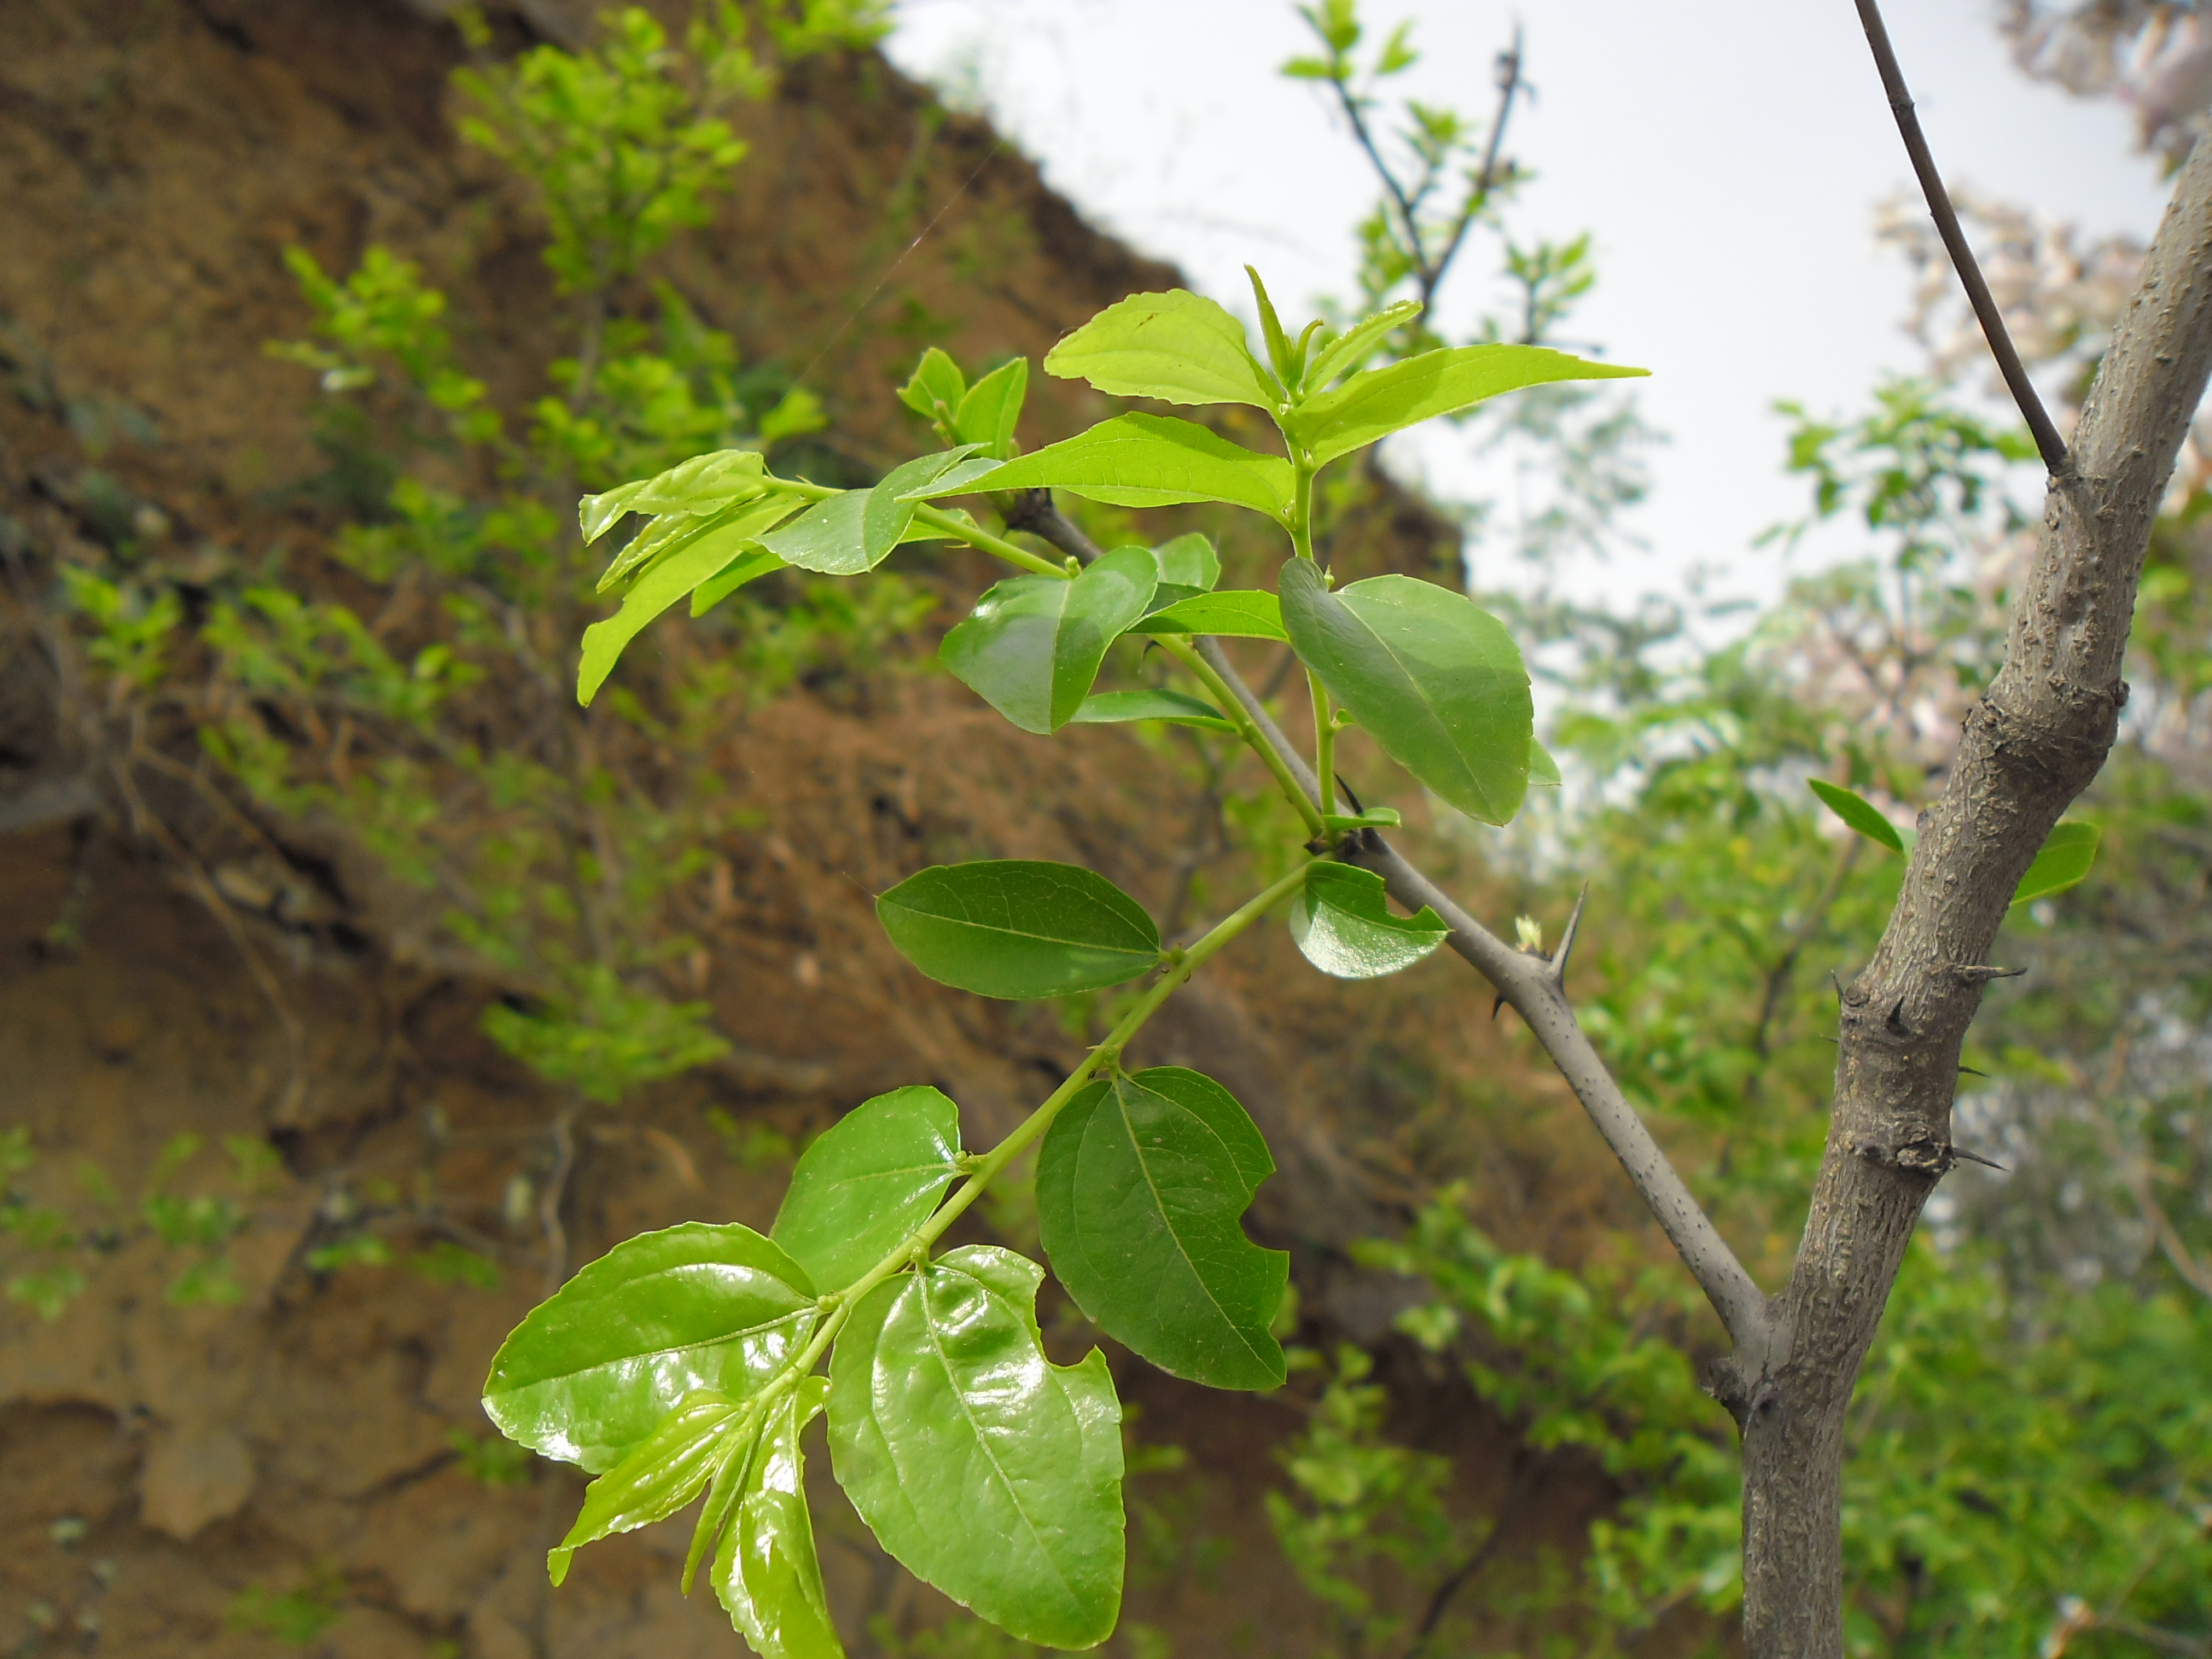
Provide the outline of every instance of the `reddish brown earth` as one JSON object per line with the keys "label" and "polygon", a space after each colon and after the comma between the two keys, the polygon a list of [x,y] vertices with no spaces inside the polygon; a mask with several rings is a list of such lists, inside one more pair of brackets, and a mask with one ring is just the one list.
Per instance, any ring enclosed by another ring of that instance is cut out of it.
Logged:
{"label": "reddish brown earth", "polygon": [[[340,270],[378,241],[418,259],[453,291],[466,361],[514,402],[557,314],[523,200],[444,118],[452,32],[386,0],[8,0],[0,20],[0,549],[14,586],[0,659],[0,1127],[27,1127],[39,1153],[28,1194],[94,1216],[75,1170],[95,1164],[129,1207],[176,1134],[204,1139],[179,1190],[228,1190],[216,1145],[235,1136],[278,1150],[234,1253],[246,1295],[237,1307],[170,1306],[178,1254],[135,1235],[91,1266],[89,1291],[55,1322],[0,1304],[0,1653],[250,1656],[300,1650],[230,1622],[241,1595],[311,1589],[342,1612],[311,1647],[343,1659],[728,1655],[740,1650],[709,1596],[678,1597],[682,1532],[668,1527],[588,1549],[556,1595],[542,1565],[581,1490],[570,1472],[540,1464],[512,1486],[476,1479],[452,1441],[487,1432],[476,1400],[492,1349],[539,1292],[529,1231],[501,1232],[501,1186],[543,1136],[549,1101],[476,1030],[493,985],[401,947],[365,880],[335,921],[287,927],[251,897],[269,874],[199,847],[228,898],[210,899],[122,814],[29,811],[35,791],[68,787],[71,736],[54,727],[38,630],[53,625],[21,574],[85,533],[88,466],[161,515],[173,551],[313,545],[319,527],[270,493],[315,471],[301,372],[260,351],[307,322],[279,254],[296,242]],[[1010,731],[951,682],[888,670],[771,702],[732,734],[726,774],[761,822],[728,842],[701,902],[692,986],[741,1048],[732,1065],[653,1090],[642,1107],[585,1127],[568,1211],[574,1258],[687,1216],[768,1222],[783,1166],[731,1156],[705,1111],[794,1137],[887,1086],[929,1080],[959,1098],[977,1144],[1008,1127],[1079,1052],[1051,1010],[980,1004],[921,981],[881,941],[866,896],[925,863],[989,853],[1090,863],[1162,911],[1174,896],[1152,849],[1176,845],[1194,805],[1185,771],[1116,732],[1051,743]],[[872,60],[806,68],[746,121],[754,148],[727,210],[670,264],[672,278],[754,355],[811,364],[855,459],[879,465],[906,440],[887,391],[915,347],[895,325],[920,307],[962,356],[1041,349],[1102,303],[1174,276],[1095,234],[975,123],[936,124],[921,94]],[[1254,1108],[1285,1167],[1261,1199],[1256,1231],[1296,1249],[1310,1342],[1382,1339],[1397,1290],[1349,1269],[1341,1249],[1444,1177],[1471,1176],[1509,1241],[1572,1255],[1583,1228],[1629,1219],[1553,1081],[1484,1020],[1480,989],[1450,960],[1371,986],[1322,983],[1272,933],[1244,940],[1146,1036],[1145,1060],[1202,1063]],[[1141,1441],[1186,1448],[1187,1467],[1133,1482],[1133,1501],[1181,1527],[1175,1546],[1133,1547],[1130,1614],[1187,1654],[1305,1652],[1320,1620],[1269,1540],[1260,1502],[1298,1403],[1209,1395],[1115,1356]],[[328,1192],[381,1179],[436,1195],[511,1260],[499,1289],[434,1285],[398,1266],[315,1275],[302,1262]],[[890,1649],[948,1611],[875,1553],[816,1458],[824,1568],[855,1654]],[[1495,1489],[1506,1447],[1496,1425],[1399,1357],[1405,1430],[1461,1457],[1472,1503]],[[1448,538],[1395,496],[1368,517],[1366,559],[1419,568]],[[1516,1528],[1568,1548],[1603,1492],[1594,1480],[1546,1496]],[[230,930],[272,964],[302,1030],[306,1093],[289,1097],[287,1039]],[[1032,419],[1047,437],[1098,412],[1090,394],[1046,382]],[[1051,1340],[1071,1357],[1093,1339],[1069,1309],[1047,1305]],[[953,203],[918,252],[892,269],[919,210]],[[1018,1245],[1027,1226],[1017,1204],[988,1222]]]}

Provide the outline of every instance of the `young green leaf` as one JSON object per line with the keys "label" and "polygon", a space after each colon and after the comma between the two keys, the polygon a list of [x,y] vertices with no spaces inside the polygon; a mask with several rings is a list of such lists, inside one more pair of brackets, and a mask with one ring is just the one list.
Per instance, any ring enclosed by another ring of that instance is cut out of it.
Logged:
{"label": "young green leaf", "polygon": [[1482,822],[1503,825],[1518,811],[1527,785],[1534,715],[1529,682],[1519,651],[1503,626],[1462,595],[1432,584],[1395,574],[1369,579],[1332,594],[1311,560],[1291,559],[1279,576],[1283,623],[1299,656],[1333,696],[1393,758],[1448,803]]}
{"label": "young green leaf", "polygon": [[627,483],[603,494],[581,498],[579,507],[580,528],[587,546],[628,513],[708,514],[761,493],[764,458],[756,451],[722,450],[696,456],[651,478]]}
{"label": "young green leaf", "polygon": [[925,418],[951,425],[966,395],[965,380],[954,361],[939,348],[933,346],[925,350],[911,378],[897,392],[902,402]]}
{"label": "young green leaf", "polygon": [[861,555],[865,568],[872,569],[908,535],[920,501],[902,499],[904,493],[927,485],[969,456],[979,446],[969,444],[945,452],[911,459],[895,469],[867,492],[861,516]]}
{"label": "young green leaf", "polygon": [[1810,779],[1808,787],[1835,816],[1852,830],[1894,852],[1903,854],[1906,848],[1898,830],[1875,806],[1851,790],[1817,779]]}
{"label": "young green leaf", "polygon": [[885,502],[884,512],[906,507],[880,485],[872,490],[848,490],[816,501],[799,517],[760,539],[760,544],[793,567],[833,575],[857,575],[875,568],[897,544],[942,538],[944,532],[906,523],[890,544],[870,539],[867,516],[871,502]]}
{"label": "young green leaf", "polygon": [[960,1143],[957,1106],[939,1090],[917,1085],[873,1097],[848,1113],[811,1144],[799,1159],[770,1234],[805,1269],[816,1285],[836,1289],[854,1282],[928,1218],[942,1193],[959,1175]]}
{"label": "young green leaf", "polygon": [[1220,563],[1212,543],[1200,532],[1188,532],[1152,550],[1158,565],[1161,583],[1211,591],[1220,579]]}
{"label": "young green leaf", "polygon": [[1085,1313],[1109,1334],[1170,1374],[1221,1389],[1269,1389],[1284,1382],[1285,1356],[1269,1329],[1287,1282],[1287,1253],[1261,1249],[1245,1237],[1239,1219],[1273,1165],[1264,1139],[1240,1103],[1221,1085],[1197,1073],[1170,1066],[1097,1082],[1073,1098],[1054,1121],[1039,1155],[1036,1182],[1042,1238],[1055,1274]]}
{"label": "young green leaf", "polygon": [[515,1328],[495,1355],[482,1401],[488,1415],[507,1437],[550,1458],[578,1463],[593,1474],[613,1468],[687,1396],[703,1389],[743,1399],[792,1358],[817,1322],[817,1291],[803,1269],[776,1244],[741,1224],[693,1222],[633,1237],[586,1267]]}
{"label": "young green leaf", "polygon": [[1426,907],[1412,917],[1397,917],[1387,907],[1383,878],[1364,868],[1318,860],[1308,866],[1306,885],[1293,896],[1289,914],[1289,928],[1301,952],[1321,971],[1340,978],[1363,979],[1393,974],[1425,958],[1443,943],[1450,930],[1433,911]]}
{"label": "young green leaf", "polygon": [[1563,781],[1556,762],[1541,743],[1532,736],[1530,740],[1528,782],[1531,787],[1562,787]]}
{"label": "young green leaf", "polygon": [[2084,821],[2069,820],[2056,824],[2016,889],[2010,904],[2015,906],[2068,890],[2085,879],[2094,864],[2102,839],[2100,827]]}
{"label": "young green leaf", "polygon": [[985,457],[1002,462],[1013,455],[1015,430],[1025,398],[1028,374],[1028,360],[1017,356],[988,374],[964,395],[958,406],[955,426],[961,442],[979,447]]}
{"label": "young green leaf", "polygon": [[878,918],[896,948],[926,975],[979,994],[1009,1000],[1035,1000],[1111,987],[1149,971],[1161,958],[1158,929],[1141,906],[1105,878],[1079,866],[1041,861],[988,860],[924,869],[884,893],[876,901]]}
{"label": "young green leaf", "polygon": [[756,547],[693,591],[689,614],[695,618],[704,615],[742,586],[760,577],[786,568],[781,558],[762,548]]}
{"label": "young green leaf", "polygon": [[1138,690],[1092,695],[1079,707],[1071,724],[1105,724],[1155,720],[1232,733],[1236,729],[1213,706],[1196,698],[1166,690]]}
{"label": "young green leaf", "polygon": [[589,626],[583,635],[578,675],[578,702],[587,707],[629,645],[647,625],[688,594],[753,551],[762,533],[789,512],[788,497],[772,496],[746,507],[650,566],[629,589],[616,615]]}
{"label": "young green leaf", "polygon": [[1072,1368],[1050,1364],[1042,1349],[1033,1306],[1042,1270],[1011,1251],[980,1245],[951,1250],[921,1271],[882,1284],[856,1308],[832,1351],[830,1401],[830,1446],[836,1476],[884,1549],[921,1578],[1019,1639],[1059,1649],[1087,1649],[1109,1636],[1118,1618],[1124,1557],[1120,1410],[1103,1355],[1096,1350]]}
{"label": "young green leaf", "polygon": [[1279,597],[1263,590],[1228,590],[1188,597],[1143,617],[1128,631],[1146,635],[1185,634],[1287,640]]}
{"label": "young green leaf", "polygon": [[666,1519],[687,1504],[705,1486],[723,1459],[733,1450],[731,1436],[750,1430],[744,1403],[726,1395],[702,1389],[687,1396],[621,1462],[590,1484],[576,1522],[548,1558],[548,1574],[556,1588],[563,1583],[574,1552],[583,1545]]}
{"label": "young green leaf", "polygon": [[1391,332],[1417,319],[1423,308],[1418,301],[1402,301],[1367,317],[1328,343],[1310,366],[1304,379],[1306,389],[1318,392],[1335,374],[1356,368],[1382,339]]}
{"label": "young green leaf", "polygon": [[1218,501],[1243,506],[1286,522],[1294,491],[1294,476],[1289,460],[1248,451],[1200,426],[1172,417],[1130,413],[1101,423],[1076,436],[1024,456],[980,478],[941,481],[928,491],[933,495],[956,494],[975,483],[995,492],[1053,486],[1089,499],[1131,507],[1155,507],[1195,501]]}
{"label": "young green leaf", "polygon": [[1249,264],[1245,268],[1253,292],[1262,325],[1263,337],[1277,376],[1285,387],[1297,387],[1302,377],[1304,340],[1295,349],[1285,334],[1263,283],[1255,268]]}
{"label": "young green leaf", "polygon": [[1291,437],[1320,465],[1421,421],[1460,411],[1493,395],[1544,382],[1644,376],[1647,370],[1594,362],[1545,348],[1508,344],[1486,344],[1436,350],[1356,374],[1334,390],[1317,393],[1299,404],[1288,422]]}
{"label": "young green leaf", "polygon": [[1150,550],[1133,546],[1118,550],[1088,566],[1073,580],[1038,576],[1014,578],[997,584],[985,594],[970,617],[948,632],[939,649],[945,668],[1024,731],[1047,734],[1072,720],[1090,690],[1111,643],[1143,616],[1157,582],[1158,566]]}
{"label": "young green leaf", "polygon": [[799,505],[785,496],[773,496],[733,504],[709,514],[666,513],[651,520],[617,552],[595,585],[594,592],[604,594],[637,577],[648,565],[678,550],[707,533],[722,531],[733,523],[744,523],[750,534],[770,527]]}
{"label": "young green leaf", "polygon": [[1044,371],[1058,378],[1082,380],[1111,395],[1149,398],[1179,404],[1244,404],[1272,411],[1282,406],[1284,396],[1250,350],[1243,325],[1216,302],[1183,289],[1132,295],[1108,308],[1060,342],[1044,358]]}
{"label": "young green leaf", "polygon": [[844,1659],[829,1611],[805,1492],[800,1437],[810,1421],[824,1408],[829,1380],[810,1376],[769,1408],[730,1522],[715,1556],[712,1577],[719,1598],[758,1659]]}

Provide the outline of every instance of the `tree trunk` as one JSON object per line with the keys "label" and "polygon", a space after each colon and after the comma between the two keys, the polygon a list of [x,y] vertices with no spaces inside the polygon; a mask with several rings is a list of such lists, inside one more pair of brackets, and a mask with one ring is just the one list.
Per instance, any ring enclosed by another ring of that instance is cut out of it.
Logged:
{"label": "tree trunk", "polygon": [[1751,1659],[1839,1659],[1843,1650],[1840,1485],[1844,1419],[1854,1384],[1923,1203],[1952,1164],[1950,1117],[1962,1040],[1990,976],[1987,958],[2019,880],[2060,815],[2096,775],[2112,744],[2128,689],[2119,678],[2142,562],[2180,443],[2212,373],[2212,143],[2199,143],[2182,172],[2142,274],[2075,431],[2066,471],[2051,480],[2039,553],[2014,607],[2004,666],[1966,722],[1941,797],[1925,811],[1898,903],[1872,961],[1843,994],[1832,1123],[1790,1286],[1772,1302],[1771,1364],[1723,1361],[1715,1384],[1744,1433],[1744,1639]]}

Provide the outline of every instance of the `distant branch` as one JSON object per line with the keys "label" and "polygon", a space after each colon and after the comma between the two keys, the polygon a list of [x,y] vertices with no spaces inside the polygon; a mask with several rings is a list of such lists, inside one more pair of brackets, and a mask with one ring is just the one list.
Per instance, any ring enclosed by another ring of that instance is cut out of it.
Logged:
{"label": "distant branch", "polygon": [[2009,391],[2029,428],[2048,472],[2054,477],[2064,475],[2069,465],[2066,447],[2028,375],[1962,228],[1925,138],[1876,0],[1856,0],[1857,8],[1904,143],[1942,239]]}

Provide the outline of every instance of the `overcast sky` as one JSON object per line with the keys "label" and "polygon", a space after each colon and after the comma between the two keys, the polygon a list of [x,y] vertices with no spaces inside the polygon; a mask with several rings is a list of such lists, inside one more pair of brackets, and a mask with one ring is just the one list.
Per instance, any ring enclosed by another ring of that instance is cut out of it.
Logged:
{"label": "overcast sky", "polygon": [[[1646,415],[1671,441],[1651,458],[1655,491],[1634,520],[1652,553],[1570,579],[1583,593],[1679,591],[1695,567],[1723,569],[1716,591],[1771,597],[1783,579],[1779,554],[1751,547],[1759,530],[1802,510],[1803,490],[1779,473],[1783,428],[1769,406],[1786,396],[1826,411],[1856,407],[1882,368],[1914,367],[1914,347],[1898,328],[1908,297],[1903,264],[1873,245],[1872,210],[1911,177],[1849,0],[1366,0],[1371,25],[1412,16],[1423,61],[1404,82],[1416,94],[1488,118],[1493,56],[1520,20],[1535,102],[1515,121],[1509,148],[1540,174],[1515,216],[1521,234],[1595,233],[1602,278],[1574,329],[1655,374],[1642,385]],[[1185,270],[1199,289],[1249,314],[1243,264],[1258,264],[1285,313],[1319,292],[1349,293],[1352,223],[1371,205],[1371,179],[1318,91],[1273,73],[1310,40],[1288,0],[899,0],[890,55],[913,74],[976,91],[993,115],[1094,222]],[[1990,0],[1893,0],[1889,24],[1946,177],[2079,222],[2085,232],[2149,234],[2164,200],[2153,166],[2132,151],[2128,112],[2027,82],[2012,69],[1990,23]],[[1448,435],[1399,458],[1445,494],[1477,478]],[[1443,303],[1447,331],[1474,313],[1482,273],[1471,270]]]}

